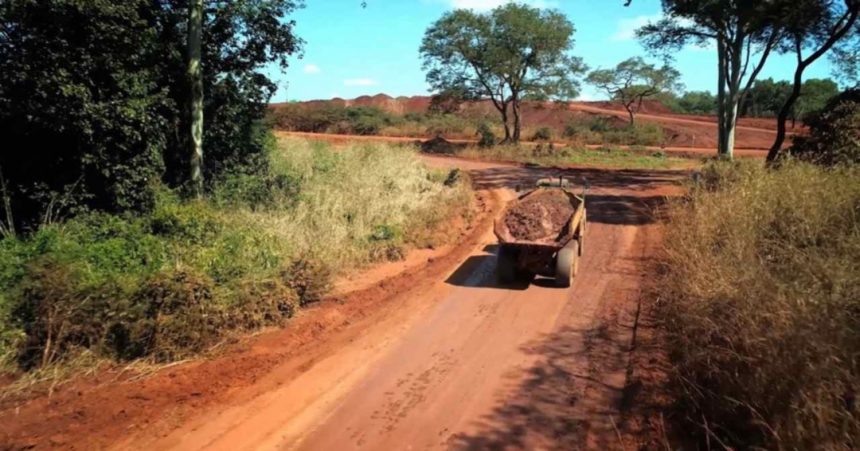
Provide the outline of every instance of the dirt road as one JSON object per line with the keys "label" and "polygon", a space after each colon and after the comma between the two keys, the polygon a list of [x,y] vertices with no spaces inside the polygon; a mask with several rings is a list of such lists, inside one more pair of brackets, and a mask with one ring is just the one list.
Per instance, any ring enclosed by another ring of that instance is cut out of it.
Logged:
{"label": "dirt road", "polygon": [[[488,227],[468,258],[443,280],[434,281],[426,291],[396,298],[397,308],[296,372],[295,362],[287,362],[259,382],[275,387],[234,404],[209,410],[164,436],[154,437],[146,430],[118,443],[116,449],[198,449],[221,450],[252,449],[374,449],[490,448],[617,449],[638,439],[628,435],[634,418],[624,409],[636,381],[631,381],[641,286],[647,261],[659,241],[659,226],[654,224],[651,208],[674,191],[678,173],[622,171],[574,170],[567,175],[588,178],[593,188],[588,196],[589,224],[585,257],[571,289],[556,289],[548,279],[515,286],[498,286],[493,277],[495,241]],[[545,171],[428,157],[431,166],[467,166],[478,186],[510,199],[514,188],[550,174]]]}
{"label": "dirt road", "polygon": [[516,186],[529,186],[540,178],[559,175],[559,171],[427,156],[428,165],[468,169],[481,193],[479,220],[471,230],[463,230],[461,245],[428,253],[428,259],[389,279],[364,281],[357,290],[336,296],[301,313],[285,327],[239,343],[214,357],[162,370],[148,377],[112,371],[53,389],[53,394],[19,402],[0,399],[0,449],[321,449],[501,449],[638,449],[643,442],[655,443],[648,398],[662,373],[660,353],[647,343],[653,333],[641,291],[651,273],[650,260],[662,237],[651,210],[679,189],[675,183],[685,175],[671,171],[613,171],[593,169],[565,169],[565,175],[578,182],[587,177],[592,187],[588,197],[589,221],[584,259],[571,289],[559,289],[544,279],[513,286],[498,286],[493,275],[496,248],[490,227],[504,200],[514,197]]}

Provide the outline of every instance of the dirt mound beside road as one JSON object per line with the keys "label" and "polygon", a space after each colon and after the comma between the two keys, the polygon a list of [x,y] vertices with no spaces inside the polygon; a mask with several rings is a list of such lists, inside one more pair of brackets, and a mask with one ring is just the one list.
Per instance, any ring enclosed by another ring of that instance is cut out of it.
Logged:
{"label": "dirt mound beside road", "polygon": [[537,241],[549,238],[555,240],[575,210],[567,194],[557,189],[545,189],[530,195],[510,208],[506,213],[505,224],[512,237],[517,240],[528,241]]}

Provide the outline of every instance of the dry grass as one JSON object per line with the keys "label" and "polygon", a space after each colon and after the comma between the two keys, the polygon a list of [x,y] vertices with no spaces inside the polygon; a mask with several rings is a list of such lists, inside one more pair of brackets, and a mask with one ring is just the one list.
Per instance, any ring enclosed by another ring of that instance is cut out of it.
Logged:
{"label": "dry grass", "polygon": [[772,172],[753,162],[712,164],[704,169],[702,183],[684,200],[671,205],[666,240],[666,273],[660,284],[683,410],[691,421],[703,427],[703,441],[743,449],[759,447],[778,449],[854,449],[860,446],[860,415],[856,399],[860,384],[860,169],[827,170],[794,162]]}
{"label": "dry grass", "polygon": [[271,175],[238,175],[223,181],[206,200],[183,201],[164,188],[153,212],[138,216],[119,216],[93,212],[37,231],[30,237],[0,239],[0,373],[29,374],[11,389],[60,378],[92,365],[80,356],[93,356],[92,362],[144,360],[161,363],[198,356],[232,335],[280,325],[301,307],[326,295],[332,277],[379,260],[399,259],[412,246],[436,246],[451,238],[449,222],[469,213],[472,198],[470,183],[464,177],[427,169],[419,160],[416,149],[367,143],[335,150],[323,144],[285,138],[271,154]]}
{"label": "dry grass", "polygon": [[468,158],[481,159],[496,161],[511,161],[543,165],[570,165],[618,169],[670,169],[690,166],[692,160],[665,156],[662,152],[639,152],[608,147],[599,149],[590,149],[577,145],[566,146],[542,143],[534,147],[523,145],[502,145],[490,147],[470,147],[457,151],[456,155]]}

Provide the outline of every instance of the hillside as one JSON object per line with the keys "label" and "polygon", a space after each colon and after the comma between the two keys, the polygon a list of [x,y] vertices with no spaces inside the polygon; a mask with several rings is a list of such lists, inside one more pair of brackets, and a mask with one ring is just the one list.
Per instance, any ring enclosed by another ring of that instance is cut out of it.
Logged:
{"label": "hillside", "polygon": [[[599,117],[607,118],[612,127],[623,127],[626,123],[627,114],[620,105],[606,101],[561,103],[547,102],[522,102],[523,124],[524,128],[550,127],[560,134],[567,124]],[[667,146],[680,147],[714,148],[717,144],[716,116],[677,115],[658,101],[646,101],[637,117],[639,123],[653,123],[659,125],[663,130]],[[430,96],[392,97],[382,93],[372,96],[363,96],[353,99],[316,100],[298,103],[312,108],[330,105],[345,107],[361,106],[378,108],[393,114],[422,113],[428,111],[431,101]],[[740,149],[768,149],[772,143],[775,135],[776,123],[773,119],[755,118],[742,118],[739,122],[736,145]],[[460,107],[460,114],[476,116],[482,115],[491,116],[497,114],[490,101],[467,102]],[[276,103],[269,106],[274,109],[286,104]]]}

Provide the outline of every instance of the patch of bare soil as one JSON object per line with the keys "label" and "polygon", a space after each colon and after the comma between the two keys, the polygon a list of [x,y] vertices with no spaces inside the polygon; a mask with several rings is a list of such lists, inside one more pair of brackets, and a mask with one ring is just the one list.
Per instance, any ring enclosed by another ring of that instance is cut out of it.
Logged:
{"label": "patch of bare soil", "polygon": [[507,210],[504,222],[513,239],[524,241],[536,241],[544,239],[557,237],[575,211],[569,197],[564,191],[556,189],[542,189],[517,202]]}

